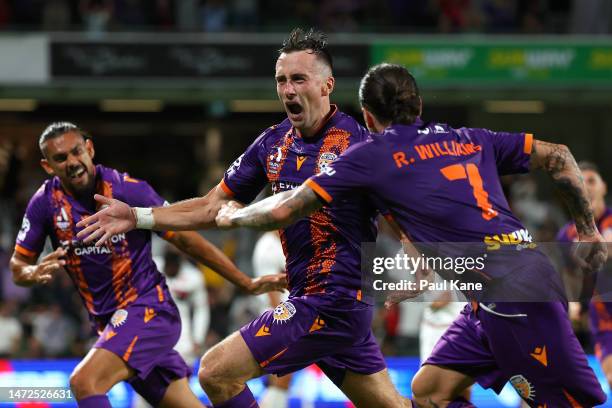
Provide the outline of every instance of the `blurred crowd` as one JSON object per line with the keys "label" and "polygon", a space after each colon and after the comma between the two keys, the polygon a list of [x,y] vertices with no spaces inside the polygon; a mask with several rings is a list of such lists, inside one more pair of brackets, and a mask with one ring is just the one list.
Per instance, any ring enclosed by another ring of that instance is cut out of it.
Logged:
{"label": "blurred crowd", "polygon": [[283,32],[297,25],[318,27],[329,32],[390,32],[449,33],[570,33],[599,34],[610,33],[612,26],[612,2],[605,0],[336,0],[200,0],[0,0],[0,31],[67,31],[78,30],[97,35],[108,31],[239,32],[251,31],[268,32]]}
{"label": "blurred crowd", "polygon": [[[8,264],[24,210],[30,197],[46,177],[37,164],[39,153],[31,143],[21,144],[0,143],[0,282],[0,327],[4,328],[0,340],[0,358],[44,358],[81,357],[95,340],[95,335],[91,330],[85,310],[67,274],[59,273],[50,285],[25,288],[14,286]],[[531,176],[504,178],[505,188],[513,209],[538,242],[554,242],[556,234],[567,218],[558,200],[553,196],[542,192],[540,180]],[[205,278],[210,317],[210,326],[203,345],[203,350],[211,346],[258,315],[262,309],[255,297],[245,296],[213,272],[203,267],[198,267]],[[389,310],[379,307],[374,323],[375,332],[386,355],[418,355],[419,322],[424,304],[410,303]],[[238,266],[248,274],[253,275],[252,255],[259,234],[252,231],[223,232],[209,231],[204,234],[235,261]],[[380,239],[383,243],[392,239],[383,230]],[[154,247],[158,255],[163,249],[159,242]],[[218,180],[220,175],[215,172],[209,180]],[[588,337],[582,336],[588,351]],[[205,189],[211,186],[200,186]]]}

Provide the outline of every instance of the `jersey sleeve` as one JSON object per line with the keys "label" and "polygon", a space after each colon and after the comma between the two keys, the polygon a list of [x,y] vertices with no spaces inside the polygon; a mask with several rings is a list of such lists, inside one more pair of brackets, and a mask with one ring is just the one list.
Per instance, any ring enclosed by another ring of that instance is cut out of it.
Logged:
{"label": "jersey sleeve", "polygon": [[533,134],[529,133],[518,133],[498,132],[482,129],[483,142],[488,143],[492,146],[496,161],[498,171],[500,175],[514,174],[519,173],[525,173],[529,171],[529,167],[533,143]]}
{"label": "jersey sleeve", "polygon": [[[169,205],[168,201],[161,197],[150,184],[143,180],[132,178],[127,175],[123,175],[122,189],[123,189],[122,197],[119,198],[124,200],[126,203],[133,207],[159,207]],[[167,239],[173,236],[175,232],[169,231],[155,231],[156,234],[161,237]]]}
{"label": "jersey sleeve", "polygon": [[358,192],[364,194],[368,193],[372,180],[373,174],[371,162],[371,144],[367,142],[362,142],[351,147],[345,151],[342,155],[329,165],[324,168],[322,172],[306,180],[305,184],[309,187],[324,201],[329,204],[333,201]]}
{"label": "jersey sleeve", "polygon": [[46,238],[48,234],[49,220],[48,210],[49,206],[48,200],[44,192],[44,187],[41,187],[30,200],[23,218],[21,226],[16,239],[15,251],[25,256],[36,258],[43,250]]}
{"label": "jersey sleeve", "polygon": [[234,199],[243,203],[248,204],[255,199],[261,190],[266,186],[267,180],[265,169],[265,156],[266,152],[264,143],[272,128],[270,128],[261,134],[233,164],[228,168],[220,185],[224,192]]}

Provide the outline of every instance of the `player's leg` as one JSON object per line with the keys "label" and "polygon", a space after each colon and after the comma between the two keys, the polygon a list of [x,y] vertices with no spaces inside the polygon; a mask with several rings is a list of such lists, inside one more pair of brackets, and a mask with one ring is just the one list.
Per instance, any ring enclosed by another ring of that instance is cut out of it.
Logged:
{"label": "player's leg", "polygon": [[460,372],[445,367],[427,364],[421,367],[413,379],[411,387],[413,395],[412,400],[416,403],[418,407],[425,407],[446,406],[455,408],[472,406],[465,397],[466,392],[475,382],[473,378]]}
{"label": "player's leg", "polygon": [[347,370],[340,388],[357,408],[365,408],[369,407],[386,408],[411,407],[410,400],[400,395],[391,381],[387,369],[385,369],[373,374],[360,374]]}
{"label": "player's leg", "polygon": [[188,380],[186,377],[173,381],[168,387],[163,398],[158,406],[161,408],[191,408],[204,407],[204,406],[192,391],[189,386]]}
{"label": "player's leg", "polygon": [[269,382],[268,386],[261,397],[259,404],[261,408],[288,408],[288,392],[292,378],[292,374],[281,376],[281,377],[274,375],[269,376]]}
{"label": "player's leg", "polygon": [[191,390],[188,383],[188,377],[190,370],[178,352],[172,350],[164,355],[146,377],[138,376],[133,377],[129,381],[135,391],[154,407],[180,408],[197,407],[203,407],[203,405]]}
{"label": "player's leg", "polygon": [[470,386],[477,381],[485,388],[492,388],[498,392],[502,389],[507,380],[498,369],[497,364],[491,351],[488,346],[487,338],[471,306],[467,306],[444,333],[434,347],[430,355],[419,370],[413,379],[412,384],[413,401],[420,406],[428,407],[433,406],[468,407],[472,406],[466,398],[467,392]]}
{"label": "player's leg", "polygon": [[213,347],[202,357],[198,376],[202,387],[215,407],[250,407],[255,400],[245,383],[250,379],[262,375],[263,371],[253,356],[240,332],[235,332]]}
{"label": "player's leg", "polygon": [[134,375],[134,371],[120,358],[115,354],[107,350],[99,348],[92,348],[82,361],[76,367],[70,377],[70,387],[77,401],[79,407],[111,407],[105,394],[117,383],[127,379]]}

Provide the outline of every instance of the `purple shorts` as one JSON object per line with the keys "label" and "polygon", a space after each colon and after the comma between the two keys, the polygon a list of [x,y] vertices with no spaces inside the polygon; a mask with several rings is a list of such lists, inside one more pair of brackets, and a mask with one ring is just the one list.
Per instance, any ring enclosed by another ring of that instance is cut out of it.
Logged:
{"label": "purple shorts", "polygon": [[313,295],[293,298],[281,303],[273,310],[267,311],[239,330],[254,357],[265,372],[281,376],[299,370],[312,364],[317,364],[328,377],[338,386],[342,385],[346,370],[365,375],[373,374],[386,368],[385,361],[371,330],[373,307],[353,299],[336,297],[329,295]]}
{"label": "purple shorts", "polygon": [[94,347],[108,350],[120,357],[130,367],[135,370],[136,375],[128,381],[138,393],[152,405],[157,406],[162,399],[169,384],[175,380],[189,376],[191,371],[182,358],[173,348],[178,340],[181,330],[181,322],[178,310],[164,284],[159,290],[155,288],[124,309],[117,310],[109,319]]}
{"label": "purple shorts", "polygon": [[484,388],[491,388],[498,394],[508,380],[531,407],[570,407],[581,406],[590,407],[604,403],[606,397],[595,375],[589,366],[585,355],[573,332],[565,304],[561,302],[540,302],[536,303],[500,303],[488,305],[489,312],[480,305],[475,312],[469,304],[437,343],[430,357],[424,364],[444,366],[472,377]]}

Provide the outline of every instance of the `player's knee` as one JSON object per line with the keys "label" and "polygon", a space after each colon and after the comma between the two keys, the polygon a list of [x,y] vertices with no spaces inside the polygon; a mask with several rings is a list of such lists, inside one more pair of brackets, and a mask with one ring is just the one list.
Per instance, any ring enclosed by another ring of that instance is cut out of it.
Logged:
{"label": "player's knee", "polygon": [[200,367],[198,373],[199,382],[203,389],[208,392],[218,388],[222,388],[224,383],[228,380],[226,377],[225,371],[219,359],[211,358],[210,354],[206,354],[201,358]]}
{"label": "player's knee", "polygon": [[427,406],[433,402],[440,402],[445,399],[440,397],[440,391],[436,385],[436,381],[432,381],[432,378],[422,371],[424,370],[419,370],[414,377],[411,384],[412,396],[413,401],[420,405]]}
{"label": "player's knee", "polygon": [[72,372],[69,381],[70,387],[72,392],[77,400],[96,394],[95,385],[92,376],[87,375],[83,370],[77,369]]}
{"label": "player's knee", "polygon": [[431,394],[434,389],[431,382],[426,380],[420,369],[413,378],[411,385],[412,395],[413,393],[413,398],[419,399],[421,398],[425,398]]}

